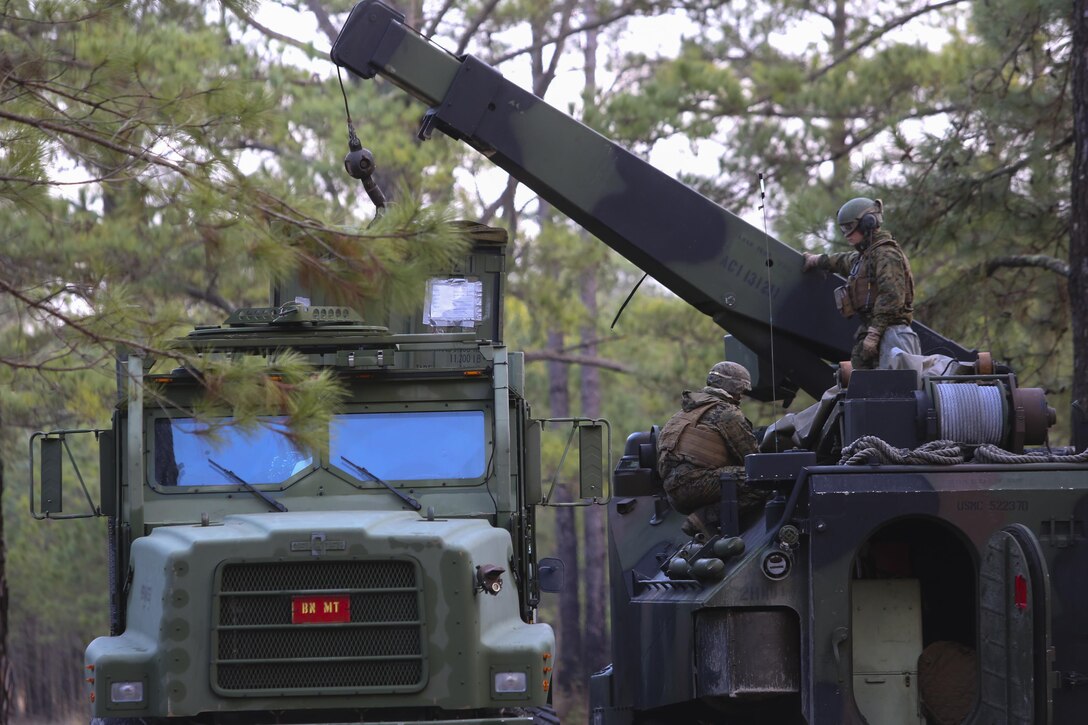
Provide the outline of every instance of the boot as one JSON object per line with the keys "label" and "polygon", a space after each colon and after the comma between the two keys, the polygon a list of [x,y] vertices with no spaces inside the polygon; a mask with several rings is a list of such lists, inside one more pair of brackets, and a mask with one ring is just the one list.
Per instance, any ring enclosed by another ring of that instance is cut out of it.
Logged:
{"label": "boot", "polygon": [[717,534],[719,515],[717,505],[707,505],[688,515],[681,527],[682,532],[689,536],[695,537],[700,535],[706,540]]}

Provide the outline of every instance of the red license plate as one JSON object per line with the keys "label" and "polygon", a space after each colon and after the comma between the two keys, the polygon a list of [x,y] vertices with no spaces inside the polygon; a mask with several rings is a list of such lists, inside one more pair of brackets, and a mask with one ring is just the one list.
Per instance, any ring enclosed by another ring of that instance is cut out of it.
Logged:
{"label": "red license plate", "polygon": [[293,596],[292,601],[292,623],[296,624],[311,623],[333,623],[350,622],[350,596]]}

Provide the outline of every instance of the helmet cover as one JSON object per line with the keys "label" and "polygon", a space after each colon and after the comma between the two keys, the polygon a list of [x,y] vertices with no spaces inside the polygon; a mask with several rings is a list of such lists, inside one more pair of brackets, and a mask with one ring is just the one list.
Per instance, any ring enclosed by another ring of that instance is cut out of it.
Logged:
{"label": "helmet cover", "polygon": [[745,367],[737,363],[728,361],[723,361],[714,365],[708,373],[706,382],[706,386],[722,389],[734,396],[738,397],[751,391],[752,386],[750,373]]}

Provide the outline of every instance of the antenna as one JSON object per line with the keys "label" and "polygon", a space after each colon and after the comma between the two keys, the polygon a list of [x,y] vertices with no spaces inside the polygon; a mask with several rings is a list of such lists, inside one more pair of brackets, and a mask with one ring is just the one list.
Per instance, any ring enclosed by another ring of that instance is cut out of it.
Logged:
{"label": "antenna", "polygon": [[[767,278],[768,290],[773,289],[772,278],[771,280],[773,266],[770,254],[768,226],[766,204],[766,193],[764,179],[764,174],[760,171],[758,178],[760,193],[760,203],[758,209],[762,211],[763,223],[763,229],[765,236],[765,263]],[[775,359],[773,300],[769,293],[767,297],[768,311],[768,322],[770,345],[770,367],[772,391],[772,407],[777,399],[777,381]],[[778,440],[776,435],[775,440],[776,451],[777,453]]]}
{"label": "antenna", "polygon": [[615,326],[624,310],[636,292],[639,287],[649,274],[645,272],[634,286],[618,310],[609,328],[613,330]]}

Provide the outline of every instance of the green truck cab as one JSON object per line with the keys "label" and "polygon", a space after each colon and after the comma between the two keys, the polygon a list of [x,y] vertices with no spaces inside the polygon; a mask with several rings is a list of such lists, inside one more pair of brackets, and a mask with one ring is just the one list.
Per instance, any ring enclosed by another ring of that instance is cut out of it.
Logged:
{"label": "green truck cab", "polygon": [[[109,429],[36,433],[31,456],[40,457],[40,480],[32,483],[32,513],[41,518],[68,518],[62,495],[62,469],[75,435],[93,433],[99,444],[101,491],[92,513],[108,518],[112,632],[91,642],[86,651],[85,674],[94,719],[113,723],[177,718],[201,722],[557,722],[549,706],[555,647],[552,628],[535,620],[542,580],[561,574],[560,562],[536,562],[535,506],[541,502],[540,421],[533,418],[524,394],[523,356],[501,343],[506,234],[500,229],[466,226],[473,247],[460,266],[428,280],[423,311],[392,315],[383,327],[365,324],[348,308],[322,304],[320,290],[275,289],[271,307],[237,310],[224,325],[198,328],[178,343],[199,358],[261,356],[275,368],[275,356],[288,349],[335,373],[348,394],[329,423],[328,447],[313,451],[296,446],[283,424],[284,411],[272,409],[254,425],[193,413],[204,391],[196,372],[185,368],[159,373],[149,360],[131,355],[119,368],[120,400]],[[602,421],[565,420],[583,443],[581,467],[598,487],[603,472]]]}

